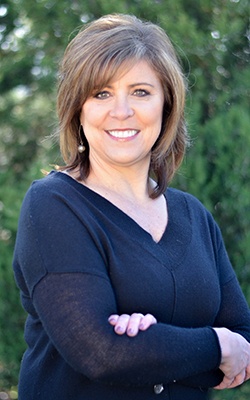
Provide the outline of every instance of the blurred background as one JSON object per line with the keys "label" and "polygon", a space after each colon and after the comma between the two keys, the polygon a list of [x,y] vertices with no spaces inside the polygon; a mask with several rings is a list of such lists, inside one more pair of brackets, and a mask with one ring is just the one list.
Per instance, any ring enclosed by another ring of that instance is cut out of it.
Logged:
{"label": "blurred background", "polygon": [[[55,132],[57,121],[55,109],[58,64],[66,46],[83,24],[108,13],[118,12],[133,14],[141,18],[158,23],[170,36],[180,57],[189,85],[186,113],[192,144],[183,164],[172,185],[197,196],[213,214],[221,228],[229,255],[234,266],[244,292],[250,305],[250,93],[249,42],[250,36],[248,0],[59,0],[1,0],[0,5],[0,400],[18,399],[17,388],[19,364],[24,349],[23,330],[25,315],[19,303],[19,295],[12,275],[12,257],[19,213],[23,197],[32,180],[43,177],[41,170],[49,170],[56,164],[62,163],[57,142],[51,135]],[[211,400],[246,400],[250,398],[250,382],[237,389],[220,392],[212,391]]]}

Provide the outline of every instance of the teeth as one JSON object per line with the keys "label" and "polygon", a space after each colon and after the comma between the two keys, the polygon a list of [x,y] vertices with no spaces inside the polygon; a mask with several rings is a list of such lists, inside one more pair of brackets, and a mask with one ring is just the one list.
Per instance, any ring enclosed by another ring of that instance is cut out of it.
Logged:
{"label": "teeth", "polygon": [[119,138],[126,138],[131,137],[138,133],[138,131],[137,130],[133,130],[119,131],[114,130],[112,131],[108,131],[109,134],[114,137]]}

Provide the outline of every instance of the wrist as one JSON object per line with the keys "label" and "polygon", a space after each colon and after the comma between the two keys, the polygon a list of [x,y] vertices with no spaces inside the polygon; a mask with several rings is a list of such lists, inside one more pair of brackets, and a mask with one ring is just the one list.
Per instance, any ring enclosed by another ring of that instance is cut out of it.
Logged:
{"label": "wrist", "polygon": [[215,331],[218,338],[219,343],[221,351],[221,365],[223,365],[227,360],[230,356],[230,344],[229,335],[233,333],[226,328],[213,328],[214,332]]}

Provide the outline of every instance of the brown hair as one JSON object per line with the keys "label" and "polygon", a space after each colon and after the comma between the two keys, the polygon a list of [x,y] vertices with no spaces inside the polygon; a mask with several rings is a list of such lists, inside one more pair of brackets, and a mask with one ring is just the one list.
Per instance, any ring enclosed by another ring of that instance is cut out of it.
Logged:
{"label": "brown hair", "polygon": [[80,174],[79,179],[83,179],[88,176],[90,167],[89,162],[89,147],[83,132],[81,132],[86,149],[84,153],[78,153],[80,118],[80,114],[82,106],[88,97],[95,91],[104,88],[114,76],[119,74],[119,69],[132,67],[138,60],[145,60],[156,73],[162,85],[164,93],[164,104],[162,124],[162,128],[158,138],[152,149],[150,169],[149,174],[153,175],[157,182],[157,187],[150,197],[154,198],[163,193],[183,159],[185,152],[186,145],[188,141],[184,116],[185,94],[186,90],[184,77],[174,49],[166,33],[158,26],[149,22],[143,22],[134,16],[117,14],[111,14],[103,17],[85,26],[68,45],[61,63],[57,106],[58,114],[61,152],[68,169],[75,169],[78,165]]}

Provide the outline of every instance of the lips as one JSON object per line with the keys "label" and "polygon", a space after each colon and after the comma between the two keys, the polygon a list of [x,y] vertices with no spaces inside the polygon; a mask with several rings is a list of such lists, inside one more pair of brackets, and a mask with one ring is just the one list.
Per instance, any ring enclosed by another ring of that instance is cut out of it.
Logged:
{"label": "lips", "polygon": [[119,138],[123,139],[130,138],[136,135],[140,131],[136,130],[108,130],[107,133],[111,136],[115,138]]}

